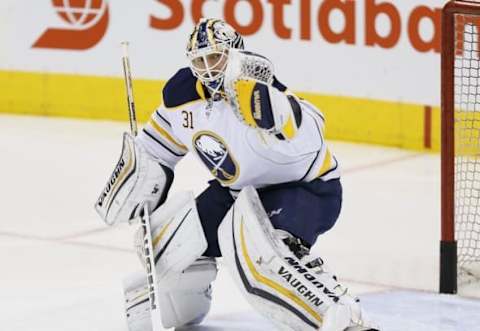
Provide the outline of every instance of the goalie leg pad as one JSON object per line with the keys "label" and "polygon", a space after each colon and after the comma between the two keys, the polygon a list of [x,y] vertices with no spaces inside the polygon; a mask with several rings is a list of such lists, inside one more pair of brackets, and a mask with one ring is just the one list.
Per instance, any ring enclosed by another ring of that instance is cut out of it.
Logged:
{"label": "goalie leg pad", "polygon": [[[180,273],[188,267],[204,253],[208,245],[198,214],[197,208],[193,192],[180,192],[170,198],[150,216],[152,231],[152,241],[158,280],[161,282],[172,274]],[[143,241],[144,233],[141,227],[135,237],[135,245],[141,261],[144,262]]]}
{"label": "goalie leg pad", "polygon": [[335,279],[329,276],[316,273],[308,268],[294,255],[277,235],[266,214],[255,190],[250,186],[241,192],[234,205],[227,214],[219,230],[219,243],[226,264],[237,284],[249,302],[253,306],[271,320],[282,326],[283,330],[303,331],[308,330],[336,331],[345,329],[351,324],[352,316],[352,308],[341,296],[346,293],[338,293],[340,288]]}
{"label": "goalie leg pad", "polygon": [[182,273],[173,275],[168,279],[160,283],[160,309],[162,317],[162,323],[165,328],[176,327],[201,323],[208,313],[211,305],[211,283],[215,280],[217,273],[217,267],[214,259],[211,258],[199,259]]}
{"label": "goalie leg pad", "polygon": [[[216,263],[214,259],[206,258],[201,258],[196,261],[184,271],[180,273],[174,273],[169,276],[158,283],[159,287],[159,294],[160,310],[162,325],[166,328],[178,327],[187,325],[198,324],[203,320],[210,310],[211,300],[211,284],[216,277],[217,273]],[[125,305],[127,321],[129,331],[152,331],[150,312],[148,300],[148,293],[147,284],[144,273],[136,273],[124,281],[124,287]]]}

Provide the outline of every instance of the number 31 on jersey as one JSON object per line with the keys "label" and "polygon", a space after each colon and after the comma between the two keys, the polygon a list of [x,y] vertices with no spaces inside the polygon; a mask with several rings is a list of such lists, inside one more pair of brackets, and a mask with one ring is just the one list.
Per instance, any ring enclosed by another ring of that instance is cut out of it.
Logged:
{"label": "number 31 on jersey", "polygon": [[193,115],[191,111],[184,111],[186,110],[182,111],[183,121],[183,127],[186,128],[193,129]]}

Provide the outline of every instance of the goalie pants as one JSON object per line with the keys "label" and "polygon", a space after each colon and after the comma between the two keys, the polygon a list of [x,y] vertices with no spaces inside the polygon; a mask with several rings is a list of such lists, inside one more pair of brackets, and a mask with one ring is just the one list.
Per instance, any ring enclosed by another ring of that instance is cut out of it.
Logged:
{"label": "goalie pants", "polygon": [[[288,232],[312,246],[319,235],[331,229],[334,225],[340,213],[342,202],[342,188],[339,178],[324,182],[320,178],[310,182],[296,182],[273,185],[262,189],[257,190],[264,207],[274,227]],[[217,233],[218,227],[234,201],[229,189],[222,186],[215,180],[209,181],[209,187],[198,196],[196,200],[199,215],[208,243],[208,248],[203,255],[210,257],[220,257],[221,253],[219,247]]]}

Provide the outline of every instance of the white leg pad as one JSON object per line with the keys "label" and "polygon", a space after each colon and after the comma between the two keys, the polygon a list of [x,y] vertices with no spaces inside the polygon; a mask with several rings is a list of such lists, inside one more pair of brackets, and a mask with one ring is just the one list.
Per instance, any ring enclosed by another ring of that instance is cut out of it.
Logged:
{"label": "white leg pad", "polygon": [[145,272],[137,272],[124,279],[123,284],[125,304],[126,317],[128,329],[130,331],[152,331],[152,321],[150,315],[150,311],[149,294]]}
{"label": "white leg pad", "polygon": [[[162,325],[166,328],[178,327],[195,324],[199,324],[209,312],[211,303],[211,284],[216,277],[217,271],[216,263],[213,259],[203,258],[198,260],[181,273],[172,274],[168,277],[159,282],[159,294],[160,310]],[[124,281],[124,286],[125,304],[128,327],[129,331],[150,331],[152,330],[148,296],[147,285],[144,273],[136,273]]]}
{"label": "white leg pad", "polygon": [[251,305],[277,325],[281,330],[298,331],[318,330],[327,331],[344,331],[351,323],[352,317],[352,308],[349,301],[340,297],[346,293],[337,293],[341,286],[330,276],[314,273],[304,266],[278,237],[259,199],[256,191],[251,187],[246,187],[240,194],[235,203],[225,217],[219,229],[219,243],[225,262],[235,281]]}
{"label": "white leg pad", "polygon": [[202,259],[197,261],[181,274],[173,275],[167,280],[159,284],[160,286],[160,309],[162,316],[162,325],[167,328],[193,324],[199,324],[206,316],[210,310],[211,300],[211,284],[217,276],[217,267],[214,259]]}
{"label": "white leg pad", "polygon": [[[171,273],[180,273],[188,267],[204,253],[208,245],[198,214],[193,192],[181,192],[168,199],[161,207],[154,211],[150,217],[152,230],[152,240],[158,279],[160,283],[164,278],[168,278]],[[140,260],[144,262],[143,253],[143,233],[141,228],[135,237],[137,251],[141,257]]]}

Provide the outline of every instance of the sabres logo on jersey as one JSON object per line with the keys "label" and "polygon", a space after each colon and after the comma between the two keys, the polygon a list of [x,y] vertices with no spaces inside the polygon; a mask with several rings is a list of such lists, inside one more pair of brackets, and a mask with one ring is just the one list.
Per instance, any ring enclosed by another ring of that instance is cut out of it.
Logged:
{"label": "sabres logo on jersey", "polygon": [[219,137],[213,133],[208,131],[202,131],[193,136],[193,144],[197,153],[202,161],[209,169],[213,176],[214,176],[224,184],[229,184],[233,182],[238,178],[239,172],[239,168],[237,163],[230,153],[224,141]]}

